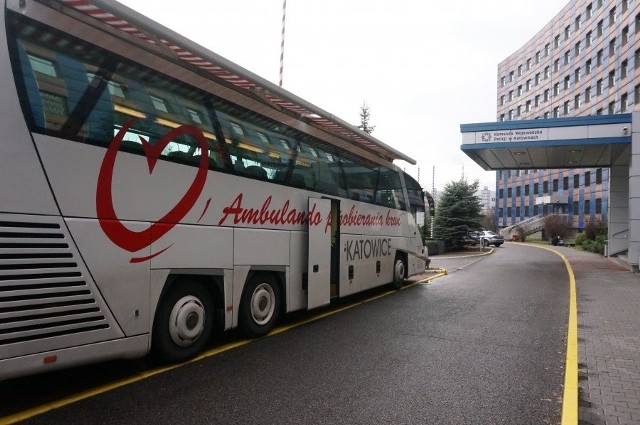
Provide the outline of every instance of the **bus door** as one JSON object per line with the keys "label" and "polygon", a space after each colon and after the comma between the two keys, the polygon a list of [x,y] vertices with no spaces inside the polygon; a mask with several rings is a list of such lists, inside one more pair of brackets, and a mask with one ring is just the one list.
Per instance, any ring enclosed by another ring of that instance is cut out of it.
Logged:
{"label": "bus door", "polygon": [[329,304],[331,295],[331,264],[332,252],[331,248],[333,224],[329,225],[327,221],[335,221],[330,219],[332,210],[332,199],[309,198],[308,203],[309,213],[314,215],[309,217],[308,246],[308,271],[307,269],[308,282],[307,286],[308,298],[307,308],[310,309]]}

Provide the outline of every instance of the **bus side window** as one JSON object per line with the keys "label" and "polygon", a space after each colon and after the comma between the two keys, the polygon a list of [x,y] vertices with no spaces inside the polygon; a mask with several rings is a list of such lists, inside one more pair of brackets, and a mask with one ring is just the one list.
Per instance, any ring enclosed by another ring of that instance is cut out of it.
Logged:
{"label": "bus side window", "polygon": [[38,129],[45,130],[45,116],[41,97],[36,78],[26,51],[21,42],[17,41],[17,48],[18,56],[21,68],[21,74],[30,110],[30,113],[26,114],[29,118],[29,122]]}

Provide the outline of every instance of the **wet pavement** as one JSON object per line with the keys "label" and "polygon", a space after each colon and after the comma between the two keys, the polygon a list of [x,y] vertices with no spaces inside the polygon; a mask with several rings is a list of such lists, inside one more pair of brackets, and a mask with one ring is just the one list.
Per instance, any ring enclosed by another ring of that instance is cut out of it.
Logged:
{"label": "wet pavement", "polygon": [[[567,259],[573,270],[576,283],[578,342],[578,402],[577,423],[582,425],[640,424],[640,275],[630,272],[629,268],[612,259],[568,247],[556,247],[544,246],[561,254]],[[445,273],[449,274],[473,265],[491,252],[472,252],[467,251],[431,257],[430,270],[416,279],[434,279]],[[564,420],[563,425],[577,422]]]}

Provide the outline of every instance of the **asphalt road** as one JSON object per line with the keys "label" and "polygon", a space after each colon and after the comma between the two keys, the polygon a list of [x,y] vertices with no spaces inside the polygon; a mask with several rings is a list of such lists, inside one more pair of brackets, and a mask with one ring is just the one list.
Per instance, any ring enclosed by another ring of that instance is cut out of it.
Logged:
{"label": "asphalt road", "polygon": [[[560,422],[568,308],[568,275],[561,259],[549,251],[507,243],[490,255],[478,258],[459,258],[451,260],[433,258],[432,266],[445,266],[451,273],[428,284],[417,285],[276,335],[272,335],[212,357],[37,415],[23,423],[33,424],[452,424],[556,424]],[[62,372],[52,376],[0,383],[0,411],[6,413],[12,410],[6,403],[39,397],[42,402],[53,401],[63,385],[81,388],[77,380],[88,379],[95,373],[103,381],[144,368],[139,362],[119,362]]]}

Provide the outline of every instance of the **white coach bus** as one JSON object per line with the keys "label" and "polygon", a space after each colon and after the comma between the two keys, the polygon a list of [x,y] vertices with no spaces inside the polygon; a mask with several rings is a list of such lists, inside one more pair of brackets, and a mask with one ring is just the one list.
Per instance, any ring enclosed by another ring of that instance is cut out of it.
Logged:
{"label": "white coach bus", "polygon": [[0,16],[0,193],[0,380],[108,359],[140,357],[151,353],[164,361],[181,361],[197,355],[211,339],[215,326],[227,330],[238,327],[252,337],[269,333],[280,314],[327,305],[333,299],[386,284],[400,286],[405,278],[425,271],[426,254],[417,225],[425,211],[425,194],[416,181],[393,164],[393,160],[415,161],[356,128],[112,0],[5,0],[4,11]]}

